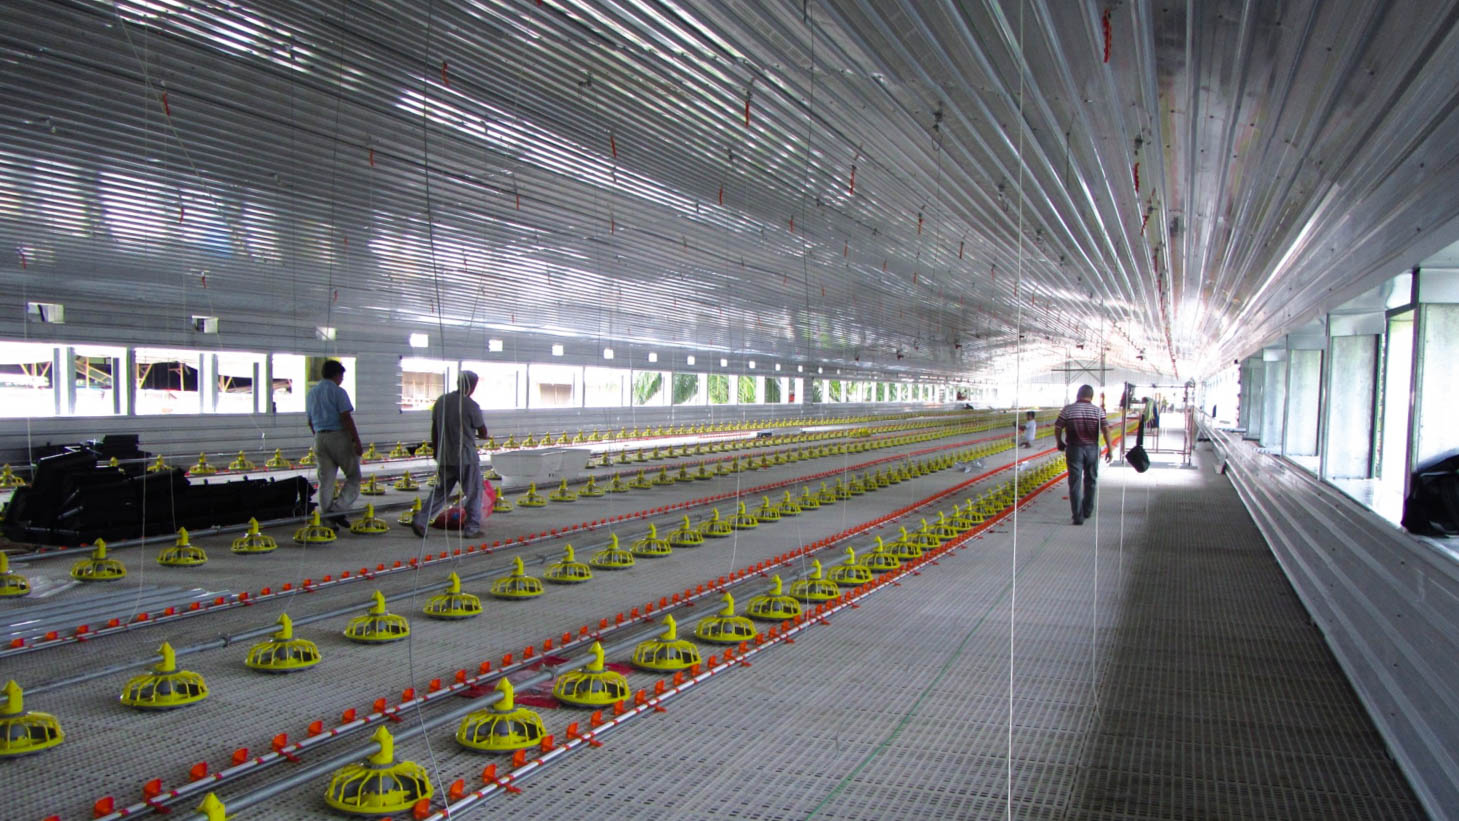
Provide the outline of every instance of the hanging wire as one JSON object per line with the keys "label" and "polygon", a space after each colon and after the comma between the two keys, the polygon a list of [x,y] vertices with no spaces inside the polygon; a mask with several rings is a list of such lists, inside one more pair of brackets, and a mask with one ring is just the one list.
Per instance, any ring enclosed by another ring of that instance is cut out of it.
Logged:
{"label": "hanging wire", "polygon": [[[1024,2],[1019,3],[1018,49],[1016,63],[1019,71],[1018,106],[1018,180],[1017,261],[1014,290],[1016,307],[1014,408],[1016,412],[1021,405],[1021,369],[1023,348],[1021,284],[1024,266],[1024,236],[1023,223],[1025,207],[1024,174],[1024,139],[1025,135],[1024,92],[1026,66],[1024,56]],[[1020,480],[1017,447],[1011,451],[1013,461],[1012,560],[1011,564],[1009,626],[1009,662],[1006,798],[1006,817],[1011,820],[1013,816],[1013,799],[1015,679],[1015,665],[1017,592]]]}

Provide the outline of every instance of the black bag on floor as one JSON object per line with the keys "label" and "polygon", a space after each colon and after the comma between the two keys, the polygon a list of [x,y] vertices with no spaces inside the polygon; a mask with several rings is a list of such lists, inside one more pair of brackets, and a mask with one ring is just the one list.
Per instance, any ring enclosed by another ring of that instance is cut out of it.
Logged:
{"label": "black bag on floor", "polygon": [[1459,449],[1434,458],[1419,466],[1412,475],[1409,494],[1405,500],[1401,524],[1410,532],[1421,535],[1445,537],[1459,535]]}
{"label": "black bag on floor", "polygon": [[1137,433],[1137,444],[1124,455],[1127,463],[1139,473],[1145,472],[1150,467],[1150,459],[1143,447],[1143,433],[1145,421],[1142,414]]}

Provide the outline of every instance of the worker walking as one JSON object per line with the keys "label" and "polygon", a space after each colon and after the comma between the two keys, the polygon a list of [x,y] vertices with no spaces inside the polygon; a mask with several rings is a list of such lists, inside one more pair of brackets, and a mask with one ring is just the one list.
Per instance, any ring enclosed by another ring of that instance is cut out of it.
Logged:
{"label": "worker walking", "polygon": [[[314,435],[321,517],[338,530],[350,525],[344,514],[351,508],[359,495],[361,482],[360,459],[363,447],[352,416],[354,409],[347,392],[341,386],[346,368],[339,362],[330,358],[323,365],[321,371],[322,379],[311,388],[305,398],[309,428]],[[345,484],[338,494],[334,491],[337,470],[344,472]]]}
{"label": "worker walking", "polygon": [[462,537],[481,536],[483,481],[475,439],[488,436],[480,407],[471,397],[478,383],[478,375],[471,371],[461,371],[457,390],[441,395],[433,405],[431,423],[431,441],[438,463],[436,485],[413,520],[412,528],[417,537],[424,537],[426,525],[445,509],[455,484],[460,481],[463,494]]}
{"label": "worker walking", "polygon": [[1094,388],[1086,384],[1078,389],[1075,402],[1064,406],[1054,424],[1054,432],[1058,449],[1065,452],[1069,478],[1069,494],[1073,525],[1080,525],[1093,514],[1098,469],[1099,437],[1101,431],[1106,445],[1105,462],[1112,461],[1112,445],[1105,411],[1092,403]]}
{"label": "worker walking", "polygon": [[1023,426],[1023,441],[1020,447],[1027,448],[1032,448],[1037,437],[1037,429],[1036,412],[1031,410],[1026,412],[1026,420]]}

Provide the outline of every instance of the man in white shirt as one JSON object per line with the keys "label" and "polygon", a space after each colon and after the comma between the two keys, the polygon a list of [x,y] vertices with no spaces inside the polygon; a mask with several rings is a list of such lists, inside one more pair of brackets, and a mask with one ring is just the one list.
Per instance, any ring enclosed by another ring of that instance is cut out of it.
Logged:
{"label": "man in white shirt", "polygon": [[1029,410],[1026,415],[1026,421],[1023,427],[1023,435],[1024,439],[1021,445],[1024,448],[1032,448],[1037,436],[1037,425],[1035,417],[1035,411]]}

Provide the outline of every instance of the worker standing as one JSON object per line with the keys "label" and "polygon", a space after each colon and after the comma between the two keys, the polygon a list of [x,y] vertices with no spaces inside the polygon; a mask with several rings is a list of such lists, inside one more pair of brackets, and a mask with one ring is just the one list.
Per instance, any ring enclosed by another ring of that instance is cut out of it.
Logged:
{"label": "worker standing", "polygon": [[[348,528],[349,522],[345,515],[359,496],[361,480],[360,462],[363,446],[352,416],[354,409],[348,394],[342,387],[345,368],[339,361],[330,359],[323,364],[321,371],[322,379],[311,388],[305,398],[309,428],[314,435],[321,516],[337,529]],[[336,496],[335,490],[336,471],[343,471],[346,483]]]}
{"label": "worker standing", "polygon": [[1032,448],[1037,437],[1037,431],[1036,412],[1031,410],[1026,412],[1026,420],[1023,426],[1023,441],[1020,447],[1027,448]]}
{"label": "worker standing", "polygon": [[431,441],[438,463],[436,485],[413,520],[412,530],[419,537],[424,537],[426,526],[446,507],[451,492],[457,482],[461,483],[463,495],[462,537],[475,537],[481,535],[483,481],[475,438],[488,436],[480,407],[471,397],[478,383],[478,375],[471,371],[461,371],[457,390],[439,396],[432,409]]}
{"label": "worker standing", "polygon": [[1094,388],[1086,384],[1077,389],[1076,402],[1064,406],[1054,424],[1054,431],[1058,450],[1065,451],[1069,480],[1069,493],[1073,525],[1081,525],[1093,512],[1098,469],[1099,437],[1101,430],[1106,444],[1105,461],[1112,461],[1112,445],[1105,411],[1092,403]]}

